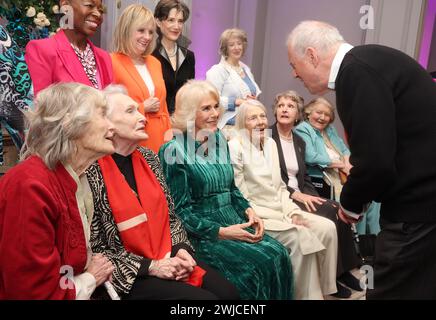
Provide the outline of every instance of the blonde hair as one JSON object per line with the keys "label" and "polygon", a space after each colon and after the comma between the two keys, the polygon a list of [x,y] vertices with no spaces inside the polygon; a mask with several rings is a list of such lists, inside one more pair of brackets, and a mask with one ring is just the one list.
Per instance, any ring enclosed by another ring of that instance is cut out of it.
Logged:
{"label": "blonde hair", "polygon": [[[202,80],[189,80],[186,84],[181,87],[177,93],[175,101],[175,111],[171,119],[173,128],[181,130],[182,132],[186,132],[188,127],[188,122],[195,122],[196,113],[203,99],[211,97],[219,103],[219,95],[216,89],[210,82]],[[220,104],[219,112],[221,117],[224,110]]]}
{"label": "blonde hair", "polygon": [[238,108],[238,112],[235,121],[235,127],[237,130],[241,130],[246,128],[245,123],[246,125],[246,115],[247,113],[249,108],[253,106],[261,108],[264,112],[267,117],[267,111],[265,107],[262,103],[257,100],[251,99],[249,99],[241,104]]}
{"label": "blonde hair", "polygon": [[314,99],[311,101],[306,105],[305,105],[303,110],[304,112],[304,120],[308,120],[308,117],[313,110],[316,106],[321,104],[326,106],[329,108],[330,112],[330,122],[328,123],[332,123],[335,119],[335,109],[331,103],[326,99],[322,97],[317,97],[319,98]]}
{"label": "blonde hair", "polygon": [[124,10],[119,18],[113,34],[113,51],[115,52],[124,54],[130,56],[134,55],[135,50],[132,38],[133,36],[133,32],[140,26],[146,24],[151,24],[155,31],[152,40],[147,47],[146,51],[143,54],[144,57],[152,53],[156,45],[156,23],[152,12],[146,7],[140,4],[131,4]]}
{"label": "blonde hair", "polygon": [[275,96],[274,103],[272,107],[273,109],[273,113],[276,118],[277,114],[278,104],[281,98],[287,98],[296,103],[297,109],[298,111],[296,120],[296,124],[300,122],[303,118],[302,114],[304,102],[304,98],[297,93],[296,91],[289,90],[279,93]]}
{"label": "blonde hair", "polygon": [[235,37],[241,40],[243,44],[243,51],[242,55],[244,55],[248,46],[248,42],[247,33],[241,29],[237,28],[233,28],[231,29],[227,29],[222,33],[220,37],[219,48],[219,53],[223,56],[227,58],[228,56],[228,44],[229,40],[233,37]]}
{"label": "blonde hair", "polygon": [[32,155],[38,155],[50,169],[54,169],[59,161],[68,163],[73,155],[77,152],[76,140],[80,138],[86,134],[88,125],[94,120],[95,110],[99,108],[106,109],[106,100],[102,92],[89,86],[77,83],[58,83],[50,86],[39,93],[36,99],[36,106],[35,111],[27,111],[26,116],[29,127],[21,154],[21,160],[25,160]]}

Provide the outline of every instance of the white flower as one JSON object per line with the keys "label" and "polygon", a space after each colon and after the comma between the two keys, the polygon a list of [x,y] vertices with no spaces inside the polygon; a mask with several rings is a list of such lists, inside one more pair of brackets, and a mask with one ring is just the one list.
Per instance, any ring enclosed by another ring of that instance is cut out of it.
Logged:
{"label": "white flower", "polygon": [[46,18],[46,16],[43,12],[39,12],[37,15],[37,18],[42,20]]}
{"label": "white flower", "polygon": [[49,37],[51,37],[55,35],[57,33],[53,32],[50,32],[49,35]]}
{"label": "white flower", "polygon": [[59,12],[59,6],[58,5],[54,5],[52,8],[53,13],[58,14]]}
{"label": "white flower", "polygon": [[36,26],[41,28],[45,26],[45,21],[44,19],[34,18],[34,23]]}
{"label": "white flower", "polygon": [[35,8],[33,7],[29,7],[27,10],[26,15],[27,17],[31,17],[35,16],[36,12]]}
{"label": "white flower", "polygon": [[48,26],[46,27],[50,26],[50,21],[47,19],[45,19],[44,22],[44,26]]}

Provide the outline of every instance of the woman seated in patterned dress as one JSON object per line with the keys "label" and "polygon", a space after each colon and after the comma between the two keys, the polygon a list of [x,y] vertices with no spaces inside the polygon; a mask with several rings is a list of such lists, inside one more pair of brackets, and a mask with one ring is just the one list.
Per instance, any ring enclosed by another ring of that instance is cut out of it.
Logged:
{"label": "woman seated in patterned dress", "polygon": [[111,156],[105,156],[88,169],[87,176],[93,196],[95,210],[92,224],[91,243],[93,252],[101,253],[109,259],[115,267],[112,284],[122,299],[238,299],[239,296],[235,287],[212,268],[194,258],[194,252],[181,223],[174,213],[174,204],[167,188],[157,155],[150,150],[137,145],[148,137],[144,130],[146,119],[138,110],[138,104],[127,95],[127,91],[122,86],[110,86],[105,90],[108,102],[108,117],[114,125],[114,141],[115,153]]}
{"label": "woman seated in patterned dress", "polygon": [[218,92],[212,84],[206,81],[191,80],[181,88],[176,96],[176,106],[172,121],[175,131],[175,138],[161,147],[159,155],[169,187],[174,199],[176,214],[182,219],[198,257],[224,274],[226,278],[235,284],[243,299],[291,299],[293,295],[293,276],[288,252],[279,242],[264,234],[263,222],[257,215],[235,185],[233,171],[228,152],[228,145],[223,135],[216,129],[221,110]]}

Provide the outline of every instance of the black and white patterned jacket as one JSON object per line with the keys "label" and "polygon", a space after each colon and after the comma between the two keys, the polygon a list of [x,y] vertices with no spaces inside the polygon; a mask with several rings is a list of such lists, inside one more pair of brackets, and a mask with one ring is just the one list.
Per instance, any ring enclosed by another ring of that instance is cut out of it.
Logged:
{"label": "black and white patterned jacket", "polygon": [[[100,166],[96,161],[86,172],[87,178],[93,195],[94,207],[94,212],[91,229],[91,245],[93,253],[102,253],[114,264],[115,268],[113,275],[113,284],[117,292],[125,294],[129,293],[136,278],[144,258],[126,251],[124,247],[110,208],[106,187],[103,178]],[[166,196],[169,210],[169,216],[172,245],[172,255],[176,254],[178,250],[182,248],[193,254],[193,249],[188,239],[186,231],[182,224],[180,219],[176,216],[174,209],[174,203],[166,183],[158,157],[153,151],[145,148],[138,148],[158,180]]]}

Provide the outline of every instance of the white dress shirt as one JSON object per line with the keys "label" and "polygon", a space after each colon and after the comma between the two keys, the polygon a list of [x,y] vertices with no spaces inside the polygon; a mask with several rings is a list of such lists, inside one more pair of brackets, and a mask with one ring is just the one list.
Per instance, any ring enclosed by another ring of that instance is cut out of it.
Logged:
{"label": "white dress shirt", "polygon": [[339,69],[346,54],[352,49],[353,49],[353,46],[347,43],[343,43],[339,48],[332,63],[329,79],[328,88],[334,90],[335,90],[335,85]]}

